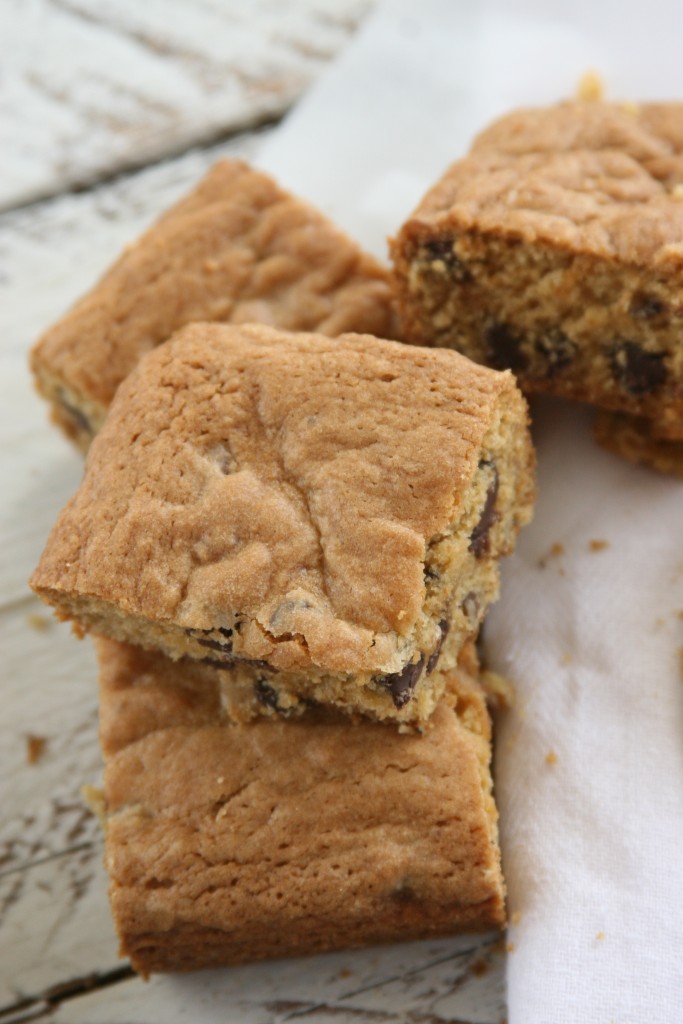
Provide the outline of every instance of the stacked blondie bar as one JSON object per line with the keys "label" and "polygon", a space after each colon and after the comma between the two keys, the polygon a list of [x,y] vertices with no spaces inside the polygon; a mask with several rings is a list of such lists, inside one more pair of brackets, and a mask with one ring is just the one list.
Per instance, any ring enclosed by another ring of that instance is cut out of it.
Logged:
{"label": "stacked blondie bar", "polygon": [[680,324],[683,314],[683,103],[620,103],[569,101],[546,109],[519,110],[501,119],[477,137],[468,156],[451,166],[403,226],[392,244],[403,333],[414,344],[450,346],[487,365],[512,368],[523,390],[580,399],[599,407],[595,436],[602,445],[634,461],[645,462],[663,471],[683,475],[683,349]]}
{"label": "stacked blondie bar", "polygon": [[532,513],[533,461],[526,406],[510,372],[485,368],[450,350],[397,343],[388,274],[316,212],[243,164],[223,163],[126,253],[93,291],[40,341],[33,354],[33,370],[59,424],[88,452],[83,483],[59,517],[31,583],[79,631],[98,635],[107,863],[113,912],[124,952],[140,972],[178,970],[503,925],[504,898],[490,770],[490,724],[473,641],[499,586],[498,563]]}

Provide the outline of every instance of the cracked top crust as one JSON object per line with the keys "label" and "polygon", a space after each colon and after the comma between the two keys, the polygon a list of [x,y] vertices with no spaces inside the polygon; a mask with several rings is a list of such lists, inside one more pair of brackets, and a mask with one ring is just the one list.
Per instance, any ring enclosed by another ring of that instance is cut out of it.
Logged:
{"label": "cracked top crust", "polygon": [[596,256],[680,270],[683,259],[683,103],[662,103],[637,105],[571,101],[548,108],[519,110],[502,118],[477,137],[468,156],[452,165],[438,184],[424,198],[403,230],[418,230],[420,223],[452,229],[471,229],[513,235],[527,242],[542,241]]}
{"label": "cracked top crust", "polygon": [[32,352],[32,366],[43,389],[57,380],[76,396],[87,395],[91,403],[107,408],[118,386],[144,354],[191,321],[260,322],[290,330],[312,330],[331,336],[351,330],[392,337],[394,329],[388,272],[313,207],[284,191],[268,176],[239,161],[227,160],[217,163],[193,191],[163,215],[135,244],[129,246],[96,286],[41,338]]}
{"label": "cracked top crust", "polygon": [[415,625],[425,594],[423,571],[426,544],[450,525],[476,472],[483,438],[501,404],[523,425],[527,409],[510,373],[492,371],[448,350],[416,348],[361,335],[346,335],[335,341],[319,335],[289,334],[261,326],[191,325],[146,357],[119,390],[104,427],[91,447],[82,486],[60,515],[31,583],[37,591],[57,606],[66,597],[76,618],[81,601],[111,602],[121,613],[191,629],[237,628],[242,658],[263,659],[281,670],[313,665],[333,671],[394,671],[401,666],[401,641]]}

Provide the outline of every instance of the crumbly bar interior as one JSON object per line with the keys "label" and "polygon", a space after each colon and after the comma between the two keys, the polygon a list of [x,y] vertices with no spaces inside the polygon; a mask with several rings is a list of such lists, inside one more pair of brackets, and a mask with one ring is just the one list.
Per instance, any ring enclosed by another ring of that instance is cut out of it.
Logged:
{"label": "crumbly bar interior", "polygon": [[550,392],[647,417],[657,422],[661,437],[683,438],[683,350],[680,321],[680,284],[663,273],[649,273],[641,267],[623,265],[537,241],[530,244],[517,237],[469,231],[445,233],[419,231],[394,249],[400,283],[401,310],[408,338],[413,342],[455,348],[478,362],[498,368],[512,368],[524,390]]}
{"label": "crumbly bar interior", "polygon": [[128,615],[104,601],[53,593],[48,597],[63,617],[76,618],[80,628],[150,649],[159,649],[175,660],[187,656],[227,669],[222,673],[226,702],[233,716],[246,721],[257,714],[290,715],[299,713],[312,703],[332,704],[349,711],[415,725],[429,718],[445,686],[445,673],[453,668],[465,641],[476,633],[490,603],[497,599],[499,590],[499,558],[512,550],[517,532],[530,519],[533,484],[525,428],[512,404],[503,402],[482,444],[478,467],[446,531],[430,540],[425,552],[423,609],[408,635],[399,638],[400,671],[368,673],[331,673],[322,666],[300,671],[279,671],[266,662],[240,658],[240,614],[236,611],[230,624],[211,629],[193,629]]}
{"label": "crumbly bar interior", "polygon": [[650,421],[624,414],[600,411],[594,426],[595,439],[602,447],[632,462],[648,466],[662,473],[677,476],[683,478],[683,440],[662,440],[653,433]]}

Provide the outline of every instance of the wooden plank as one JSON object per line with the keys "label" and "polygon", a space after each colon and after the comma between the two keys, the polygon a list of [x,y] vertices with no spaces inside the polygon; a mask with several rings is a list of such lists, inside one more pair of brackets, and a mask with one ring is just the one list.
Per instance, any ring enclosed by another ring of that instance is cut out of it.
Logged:
{"label": "wooden plank", "polygon": [[3,154],[3,173],[0,182],[0,210],[86,184],[231,132],[282,115],[348,39],[373,2],[368,0],[298,0],[283,5],[265,0],[203,0],[189,4],[183,0],[35,0],[8,0],[0,6],[0,37],[3,41],[3,73],[0,82],[0,149]]}
{"label": "wooden plank", "polygon": [[123,1024],[134,1019],[139,1024],[154,1024],[161,1019],[171,1022],[186,1020],[188,1011],[197,1024],[215,1022],[217,1007],[225,1024],[281,1024],[295,1020],[349,1024],[360,1021],[399,1024],[403,1021],[498,1024],[504,984],[499,938],[490,936],[483,940],[470,937],[326,955],[304,960],[281,961],[175,977],[155,976],[147,983],[118,968],[83,977],[22,1006],[1,1019],[7,1023],[48,1018],[55,1024]]}

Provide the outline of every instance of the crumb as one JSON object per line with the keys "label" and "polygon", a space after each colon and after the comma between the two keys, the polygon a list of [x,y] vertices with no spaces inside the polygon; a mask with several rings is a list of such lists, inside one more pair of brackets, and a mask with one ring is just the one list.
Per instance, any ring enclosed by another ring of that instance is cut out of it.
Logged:
{"label": "crumb", "polygon": [[560,543],[554,543],[550,548],[547,554],[537,561],[540,568],[545,568],[549,560],[564,555],[565,551],[564,545]]}
{"label": "crumb", "polygon": [[347,978],[352,976],[352,971],[348,967],[344,967],[340,969],[338,974],[338,978]]}
{"label": "crumb", "polygon": [[34,613],[26,616],[26,623],[30,628],[40,632],[46,631],[51,626],[51,621],[48,617],[41,614]]}
{"label": "crumb", "polygon": [[599,941],[603,941],[605,937],[605,933],[602,931],[598,931],[596,934],[596,940]]}
{"label": "crumb", "polygon": [[27,762],[30,766],[36,764],[41,758],[45,750],[47,743],[47,738],[32,734],[26,734],[26,752]]}
{"label": "crumb", "polygon": [[558,755],[552,750],[546,754],[545,761],[548,765],[552,765],[556,764],[558,760]]}
{"label": "crumb", "polygon": [[483,976],[488,973],[490,966],[487,961],[482,958],[479,958],[473,962],[470,969],[472,974],[478,977]]}
{"label": "crumb", "polygon": [[604,84],[601,76],[596,71],[591,69],[584,73],[578,83],[576,94],[578,99],[584,101],[596,101],[602,99],[604,95]]}
{"label": "crumb", "polygon": [[82,798],[88,808],[98,819],[100,826],[104,830],[106,826],[106,803],[103,791],[96,787],[89,785],[83,785],[80,790]]}
{"label": "crumb", "polygon": [[516,911],[511,914],[510,923],[513,925],[519,924],[521,920],[521,912]]}
{"label": "crumb", "polygon": [[573,659],[571,654],[565,654],[561,659],[561,664],[565,666],[572,664]]}
{"label": "crumb", "polygon": [[515,951],[515,947],[514,943],[507,943],[506,946],[506,952],[511,953]]}
{"label": "crumb", "polygon": [[592,552],[598,552],[606,549],[609,545],[608,541],[599,539],[594,539],[589,542],[589,550]]}
{"label": "crumb", "polygon": [[483,670],[480,675],[480,679],[485,692],[487,704],[493,712],[508,711],[514,701],[514,687],[510,680],[498,673],[488,670]]}

